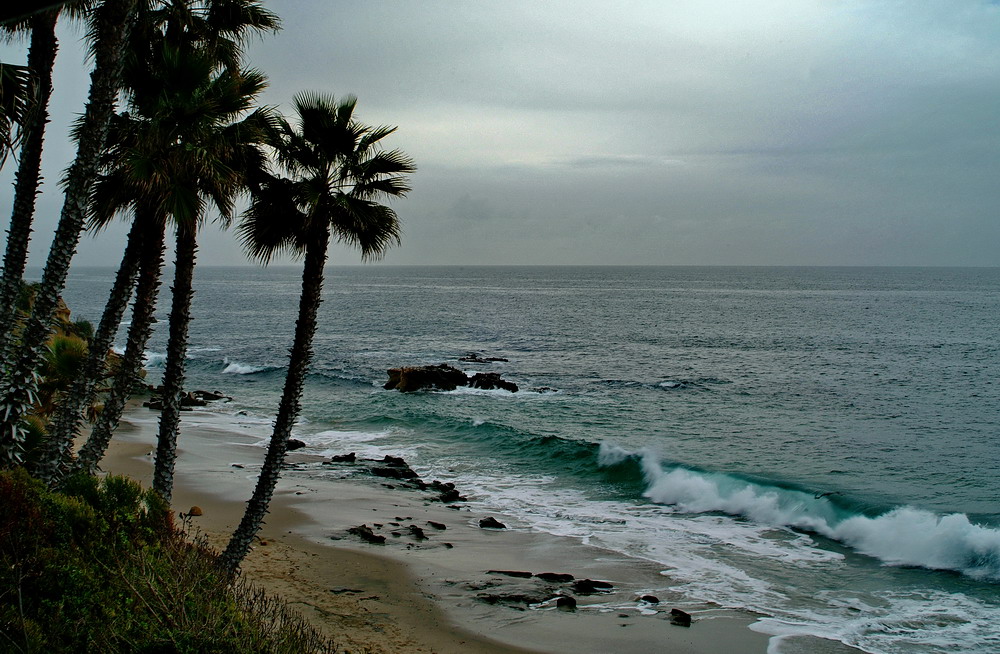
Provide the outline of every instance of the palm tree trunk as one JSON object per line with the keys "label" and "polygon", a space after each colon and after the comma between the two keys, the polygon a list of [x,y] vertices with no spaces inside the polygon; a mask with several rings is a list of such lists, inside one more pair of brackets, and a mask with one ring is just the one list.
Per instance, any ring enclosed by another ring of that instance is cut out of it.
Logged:
{"label": "palm tree trunk", "polygon": [[136,216],[129,233],[125,251],[99,325],[88,346],[88,358],[61,401],[48,429],[48,440],[31,467],[32,474],[52,486],[58,483],[70,459],[73,441],[79,428],[84,408],[93,402],[97,383],[104,373],[107,355],[122,319],[135,286],[142,254],[144,233],[151,228],[150,221]]}
{"label": "palm tree trunk", "polygon": [[[40,170],[45,128],[48,121],[48,105],[52,87],[52,71],[58,47],[55,30],[58,11],[50,11],[37,14],[31,18],[31,43],[28,55],[28,65],[34,97],[24,133],[15,185],[13,208],[3,264],[3,275],[0,279],[0,339],[10,339],[14,320],[14,305],[17,298],[26,263],[36,198],[41,179]],[[5,340],[0,346],[6,349],[7,344]]]}
{"label": "palm tree trunk", "polygon": [[240,524],[233,534],[224,552],[220,555],[219,564],[227,573],[234,574],[247,554],[253,539],[263,522],[283,465],[292,428],[300,411],[300,402],[305,379],[312,356],[312,342],[316,330],[318,309],[322,301],[323,276],[329,238],[329,222],[323,221],[314,238],[310,239],[304,263],[299,312],[283,392],[266,456],[254,491]]}
{"label": "palm tree trunk", "polygon": [[7,373],[0,403],[0,468],[20,464],[23,458],[24,433],[21,419],[30,407],[36,394],[38,370],[43,358],[51,319],[63,289],[71,260],[76,250],[86,217],[89,195],[120,84],[124,47],[136,0],[106,0],[96,12],[94,27],[98,34],[95,50],[95,64],[76,157],[67,173],[64,204],[32,312],[23,333],[18,356],[11,355],[12,346],[2,355]]}
{"label": "palm tree trunk", "polygon": [[125,352],[115,377],[112,381],[111,391],[86,443],[79,452],[73,469],[91,474],[95,473],[98,464],[103,457],[127,402],[134,391],[139,376],[146,344],[151,334],[164,256],[164,226],[162,222],[148,232],[144,241],[143,254]]}
{"label": "palm tree trunk", "polygon": [[168,504],[171,500],[177,439],[185,373],[188,332],[191,316],[191,302],[193,294],[193,276],[197,248],[196,224],[179,225],[177,229],[175,259],[175,276],[172,291],[172,303],[169,321],[169,332],[165,368],[162,382],[161,395],[162,404],[153,479],[153,489],[159,493]]}

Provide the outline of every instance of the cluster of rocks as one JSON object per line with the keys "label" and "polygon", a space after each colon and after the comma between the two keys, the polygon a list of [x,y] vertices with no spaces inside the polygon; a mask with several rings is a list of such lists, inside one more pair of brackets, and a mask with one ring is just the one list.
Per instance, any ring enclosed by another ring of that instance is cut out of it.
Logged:
{"label": "cluster of rocks", "polygon": [[[500,583],[497,579],[467,585],[470,590],[487,592],[478,592],[476,599],[481,602],[492,605],[501,605],[518,610],[555,605],[558,609],[573,611],[578,607],[578,601],[575,596],[584,596],[608,594],[614,590],[614,586],[610,582],[590,579],[576,579],[573,574],[549,572],[535,573],[527,571],[490,569],[486,574],[536,581],[534,586],[517,588],[513,590],[496,590]],[[672,624],[689,627],[692,621],[691,614],[677,608],[673,608],[663,614],[669,617]],[[657,606],[660,602],[658,597],[651,595],[643,595],[635,599],[638,606],[645,609]]]}
{"label": "cluster of rocks", "polygon": [[[182,410],[189,410],[193,407],[202,407],[207,406],[209,402],[222,400],[231,401],[231,397],[218,392],[213,392],[201,390],[196,390],[184,393],[181,395],[181,406]],[[162,410],[163,406],[162,401],[162,395],[163,387],[159,386],[147,385],[146,389],[150,394],[150,400],[143,402],[142,406],[156,410]]]}
{"label": "cluster of rocks", "polygon": [[[359,525],[348,529],[347,533],[353,535],[370,544],[383,545],[388,541],[385,532],[394,538],[408,537],[419,543],[429,540],[428,530],[414,523],[402,524],[412,519],[408,516],[404,517],[397,516],[395,520],[387,523],[372,523],[371,527],[366,524]],[[434,531],[443,531],[447,529],[446,525],[442,523],[428,520],[426,524],[428,528]],[[450,549],[454,546],[449,542],[442,542],[443,547]],[[406,548],[411,548],[413,544],[408,544]]]}
{"label": "cluster of rocks", "polygon": [[518,386],[514,383],[502,379],[499,373],[477,373],[470,376],[460,370],[446,364],[394,368],[387,371],[388,380],[384,386],[386,390],[396,389],[402,392],[411,392],[428,389],[434,389],[448,391],[461,387],[468,387],[487,390],[502,389],[513,393],[518,391]]}
{"label": "cluster of rocks", "polygon": [[467,498],[461,495],[453,483],[436,480],[425,483],[403,458],[387,455],[381,459],[359,459],[354,451],[346,454],[331,456],[328,461],[324,461],[323,465],[351,464],[364,466],[370,475],[399,483],[386,483],[385,486],[392,489],[398,486],[431,492],[430,500],[451,504],[457,502],[464,502]]}

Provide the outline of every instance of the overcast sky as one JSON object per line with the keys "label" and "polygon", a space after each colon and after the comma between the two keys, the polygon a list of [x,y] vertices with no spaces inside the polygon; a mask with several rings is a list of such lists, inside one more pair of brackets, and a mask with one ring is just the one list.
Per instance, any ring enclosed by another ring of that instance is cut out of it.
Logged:
{"label": "overcast sky", "polygon": [[[595,2],[480,2],[273,0],[265,3],[283,19],[283,30],[249,46],[249,63],[271,78],[263,102],[283,108],[301,89],[359,96],[357,116],[367,123],[399,125],[388,143],[409,153],[418,164],[410,197],[392,204],[404,222],[404,241],[384,259],[391,264],[1000,265],[1000,5],[983,0],[871,1],[806,0]],[[45,154],[46,178],[31,263],[42,264],[61,203],[55,182],[73,154],[65,135],[68,120],[81,109],[88,82],[75,30],[62,29],[52,127]],[[121,229],[96,238],[84,237],[77,264],[116,264],[122,245]],[[244,260],[232,236],[210,227],[203,238],[202,263],[235,264]],[[9,160],[0,174],[0,209],[9,217],[14,164]],[[339,247],[331,252],[330,264],[358,264],[359,254]],[[0,46],[0,59],[16,62],[24,46]]]}

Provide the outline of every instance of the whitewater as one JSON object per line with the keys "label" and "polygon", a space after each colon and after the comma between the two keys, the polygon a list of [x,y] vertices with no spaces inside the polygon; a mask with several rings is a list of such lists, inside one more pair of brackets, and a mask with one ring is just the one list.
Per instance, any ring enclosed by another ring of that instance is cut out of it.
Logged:
{"label": "whitewater", "polygon": [[[995,327],[1000,319],[1000,269],[937,268],[813,268],[389,267],[329,267],[314,361],[296,435],[318,454],[403,455],[422,476],[453,481],[481,508],[504,513],[513,526],[567,536],[661,566],[664,583],[653,594],[701,599],[762,614],[754,628],[772,635],[772,652],[799,653],[796,635],[808,634],[870,652],[1000,652],[1000,479],[995,473],[1000,454],[1000,354]],[[267,423],[277,406],[298,298],[297,268],[198,269],[189,359],[190,386],[223,392],[235,399],[217,409],[238,422]],[[445,362],[472,372],[496,372],[519,385],[521,392],[467,390],[408,394],[382,390],[386,368]],[[113,270],[76,270],[65,297],[75,314],[96,322]],[[153,382],[162,368],[168,311],[161,308],[146,364]],[[507,361],[461,363],[470,352]]]}

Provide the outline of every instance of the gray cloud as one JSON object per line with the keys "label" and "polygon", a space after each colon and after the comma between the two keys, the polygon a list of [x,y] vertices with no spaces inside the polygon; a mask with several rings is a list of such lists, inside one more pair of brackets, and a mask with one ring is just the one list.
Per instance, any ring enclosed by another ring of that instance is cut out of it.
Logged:
{"label": "gray cloud", "polygon": [[[391,143],[412,154],[420,166],[411,197],[394,205],[405,221],[404,245],[387,256],[387,263],[523,263],[1000,265],[998,215],[1000,167],[1000,7],[972,0],[930,2],[770,0],[752,2],[513,2],[497,4],[387,1],[376,3],[276,0],[268,4],[284,18],[284,32],[251,44],[251,62],[272,78],[265,102],[286,108],[293,93],[306,89],[357,94],[362,120],[400,126]],[[81,105],[85,78],[70,53],[57,82],[68,89],[59,107],[66,117]],[[212,232],[203,241],[217,263],[238,263],[241,255],[229,236]],[[79,260],[102,263],[121,245],[106,237],[86,242]],[[63,136],[51,137],[50,180],[72,155]],[[9,206],[10,163],[0,177],[0,206]],[[59,210],[49,184],[42,224]],[[337,248],[330,261],[355,264],[359,255]]]}

